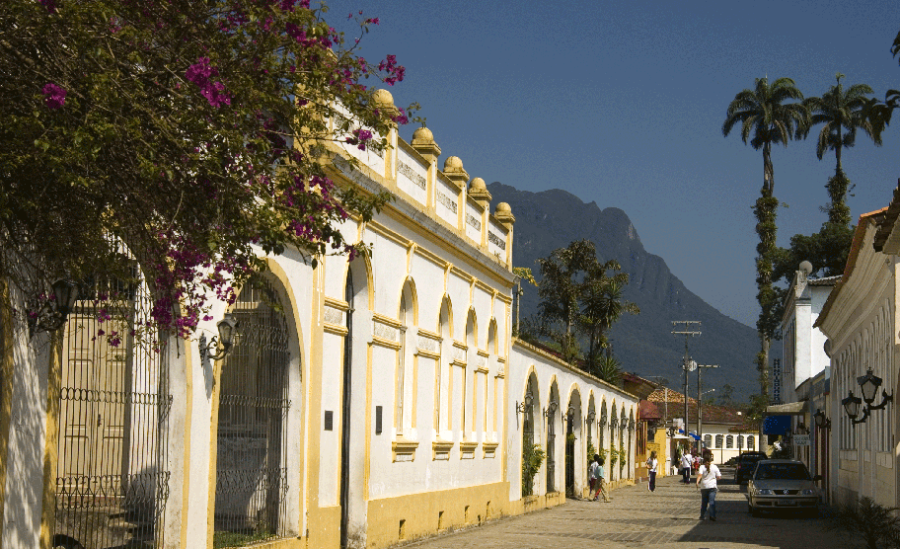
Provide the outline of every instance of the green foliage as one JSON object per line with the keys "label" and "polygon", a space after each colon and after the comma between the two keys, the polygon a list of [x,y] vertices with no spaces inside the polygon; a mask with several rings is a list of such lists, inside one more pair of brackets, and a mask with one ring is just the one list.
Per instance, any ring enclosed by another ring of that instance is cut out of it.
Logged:
{"label": "green foliage", "polygon": [[214,531],[214,549],[233,547],[243,547],[273,537],[273,533],[264,531],[244,533],[245,532]]}
{"label": "green foliage", "polygon": [[[568,247],[554,250],[549,257],[538,260],[542,277],[539,285],[540,311],[538,319],[532,322],[535,332],[556,342],[565,361],[572,362],[581,356],[585,357],[587,370],[592,372],[603,348],[609,353],[610,346],[606,335],[611,326],[625,313],[638,314],[640,309],[634,304],[623,300],[622,291],[628,280],[627,273],[622,273],[620,264],[613,259],[602,264],[597,260],[595,246],[590,240],[572,241]],[[587,350],[581,349],[575,332],[587,335]]]}
{"label": "green foliage", "polygon": [[[339,229],[351,212],[367,221],[389,200],[389,194],[369,195],[331,182],[326,153],[336,142],[383,152],[390,127],[407,118],[360,82],[366,79],[396,81],[399,75],[395,60],[381,64],[382,70],[363,61],[325,21],[326,5],[310,9],[309,2],[228,0],[145,2],[57,0],[53,2],[0,2],[0,143],[0,276],[6,276],[28,296],[38,299],[55,279],[132,278],[133,261],[109,240],[125,242],[154,286],[153,320],[187,337],[208,309],[207,294],[229,300],[233,288],[266,266],[257,255],[295,250],[314,262],[327,253],[365,253],[363,248],[345,239]],[[360,35],[368,31],[369,21],[360,21]]]}
{"label": "green foliage", "polygon": [[618,385],[621,380],[621,366],[619,362],[614,356],[608,355],[602,355],[597,357],[594,361],[586,364],[588,372],[605,381],[614,385]]}
{"label": "green foliage", "polygon": [[620,457],[620,452],[615,448],[613,447],[609,449],[609,461],[611,466],[613,466],[619,461]]}
{"label": "green foliage", "polygon": [[[855,146],[857,130],[861,130],[872,139],[876,146],[882,145],[878,124],[866,116],[866,107],[869,103],[868,95],[873,93],[872,88],[865,84],[855,84],[845,89],[841,83],[844,74],[837,73],[836,78],[838,82],[821,97],[809,97],[802,102],[811,114],[810,125],[822,124],[818,137],[815,151],[820,161],[827,150],[835,151],[836,164],[835,175],[830,178],[826,186],[830,199],[828,210],[828,223],[839,226],[848,227],[851,221],[849,208],[846,204],[846,196],[851,187],[850,182],[842,168],[842,150]],[[804,136],[809,130],[808,126],[804,132]]]}
{"label": "green foliage", "polygon": [[523,448],[522,473],[522,496],[533,495],[533,486],[534,478],[539,470],[546,456],[545,451],[537,444],[531,445],[525,444]]}
{"label": "green foliage", "polygon": [[839,505],[829,511],[829,526],[845,530],[853,536],[863,542],[865,549],[879,549],[900,547],[900,519],[895,514],[896,508],[886,508],[876,503],[868,497],[863,497],[858,502],[854,501],[848,504]]}
{"label": "green foliage", "polygon": [[586,452],[587,462],[589,465],[593,460],[593,456],[598,453],[595,448],[592,441],[588,441],[586,448]]}
{"label": "green foliage", "polygon": [[620,470],[626,466],[628,458],[628,455],[625,449],[624,445],[619,447],[619,464]]}
{"label": "green foliage", "polygon": [[790,78],[779,78],[770,84],[767,78],[757,78],[753,89],[746,89],[738,93],[729,105],[722,131],[726,138],[736,125],[740,125],[742,141],[763,152],[764,176],[759,198],[753,209],[757,220],[756,231],[760,240],[757,249],[757,299],[761,309],[757,324],[761,348],[758,366],[760,373],[760,392],[768,394],[767,364],[769,344],[782,320],[777,316],[778,294],[772,287],[773,262],[777,239],[776,211],[779,203],[774,194],[774,170],[771,159],[771,148],[774,143],[786,145],[790,139],[801,136],[809,124],[809,111],[803,104],[789,100],[802,101],[803,95]]}

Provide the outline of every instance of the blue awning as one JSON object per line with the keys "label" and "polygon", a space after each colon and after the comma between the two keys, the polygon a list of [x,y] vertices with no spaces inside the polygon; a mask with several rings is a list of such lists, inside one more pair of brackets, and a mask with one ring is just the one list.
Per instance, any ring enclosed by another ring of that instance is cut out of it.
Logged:
{"label": "blue awning", "polygon": [[791,431],[791,415],[774,415],[765,417],[763,423],[763,433],[767,435],[785,435]]}

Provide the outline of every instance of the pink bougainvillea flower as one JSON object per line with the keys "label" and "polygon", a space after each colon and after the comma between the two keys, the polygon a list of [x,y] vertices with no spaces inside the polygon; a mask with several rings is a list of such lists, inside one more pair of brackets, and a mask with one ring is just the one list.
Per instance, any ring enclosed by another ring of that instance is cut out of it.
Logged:
{"label": "pink bougainvillea flower", "polygon": [[42,90],[46,106],[52,110],[56,110],[64,106],[66,94],[67,94],[66,90],[51,82],[46,84]]}
{"label": "pink bougainvillea flower", "polygon": [[54,14],[58,11],[56,0],[39,0],[39,3],[45,7],[49,13]]}

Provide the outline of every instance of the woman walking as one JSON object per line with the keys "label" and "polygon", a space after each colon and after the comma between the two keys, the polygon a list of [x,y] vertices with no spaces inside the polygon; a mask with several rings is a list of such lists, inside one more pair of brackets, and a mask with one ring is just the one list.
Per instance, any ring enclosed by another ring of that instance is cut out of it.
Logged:
{"label": "woman walking", "polygon": [[655,484],[658,464],[657,453],[656,451],[652,451],[648,460],[647,459],[647,464],[649,476],[648,490],[652,492],[655,491]]}
{"label": "woman walking", "polygon": [[721,477],[720,471],[716,465],[712,463],[712,454],[708,454],[704,460],[704,464],[700,466],[697,477],[697,485],[701,492],[701,509],[700,520],[704,520],[705,516],[708,514],[710,521],[716,521],[716,514],[715,499],[717,491],[717,482]]}

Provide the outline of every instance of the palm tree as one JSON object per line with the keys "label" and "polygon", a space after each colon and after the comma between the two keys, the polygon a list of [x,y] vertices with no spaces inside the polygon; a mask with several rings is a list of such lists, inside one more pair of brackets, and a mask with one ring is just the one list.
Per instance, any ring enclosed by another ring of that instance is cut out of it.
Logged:
{"label": "palm tree", "polygon": [[850,183],[842,169],[842,149],[854,146],[858,129],[862,129],[878,147],[883,143],[879,133],[873,127],[873,123],[863,115],[868,100],[866,96],[873,93],[872,88],[865,84],[855,84],[845,89],[841,83],[844,74],[836,73],[837,84],[833,86],[821,97],[810,97],[802,102],[811,113],[810,125],[823,124],[818,136],[816,151],[817,156],[820,161],[827,150],[834,150],[836,157],[836,166],[835,175],[829,179],[827,187],[831,201],[829,207],[828,222],[839,226],[850,227],[850,211],[845,202]]}
{"label": "palm tree", "polygon": [[769,346],[779,320],[773,314],[777,304],[777,296],[772,284],[773,256],[776,246],[777,227],[775,221],[778,201],[774,194],[774,172],[771,157],[772,144],[781,144],[785,145],[808,125],[808,111],[800,102],[786,103],[790,100],[803,100],[803,95],[790,78],[779,78],[770,85],[767,78],[755,79],[755,89],[745,89],[737,94],[728,107],[722,133],[727,137],[736,124],[740,123],[742,141],[757,150],[763,149],[764,179],[760,195],[754,207],[754,213],[757,219],[756,231],[760,239],[757,249],[757,298],[762,311],[756,325],[762,347],[756,358],[761,394],[765,398],[769,390],[767,371]]}
{"label": "palm tree", "polygon": [[584,285],[581,303],[582,307],[577,319],[578,326],[588,337],[588,353],[586,359],[590,369],[594,365],[601,349],[608,348],[607,332],[624,313],[639,314],[640,310],[636,304],[623,300],[622,294],[624,286],[628,281],[628,274],[619,272],[611,276],[606,275],[607,271],[621,271],[621,266],[617,261],[612,260],[597,265]]}

